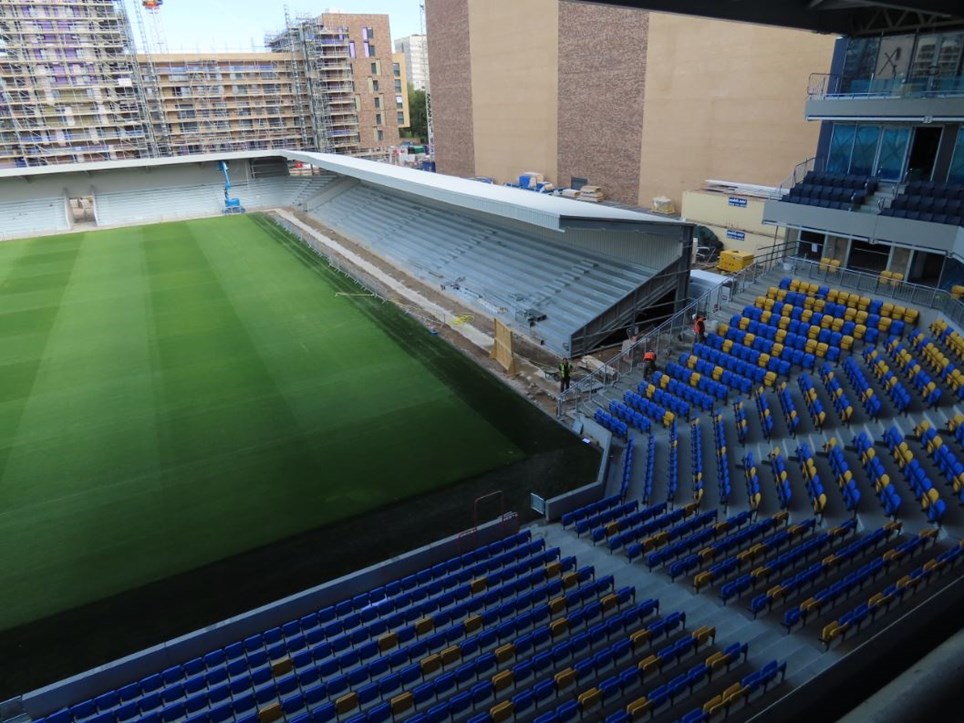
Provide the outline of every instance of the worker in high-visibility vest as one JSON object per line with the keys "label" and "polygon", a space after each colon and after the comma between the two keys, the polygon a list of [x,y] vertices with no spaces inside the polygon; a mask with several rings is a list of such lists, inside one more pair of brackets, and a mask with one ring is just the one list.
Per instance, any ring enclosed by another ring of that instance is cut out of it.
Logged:
{"label": "worker in high-visibility vest", "polygon": [[657,370],[656,363],[656,356],[655,352],[651,350],[647,350],[643,356],[643,377],[648,380],[649,376],[655,371]]}
{"label": "worker in high-visibility vest", "polygon": [[693,327],[696,340],[701,343],[705,343],[706,339],[705,328],[705,319],[702,314],[698,313],[694,315],[694,322]]}
{"label": "worker in high-visibility vest", "polygon": [[559,365],[560,388],[560,392],[564,392],[570,387],[571,369],[571,365],[568,358],[564,358]]}

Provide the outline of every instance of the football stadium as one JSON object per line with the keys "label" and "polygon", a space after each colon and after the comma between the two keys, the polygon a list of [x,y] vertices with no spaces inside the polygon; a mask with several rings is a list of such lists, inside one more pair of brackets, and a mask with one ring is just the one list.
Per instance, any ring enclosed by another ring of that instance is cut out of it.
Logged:
{"label": "football stadium", "polygon": [[[284,142],[266,147],[54,159],[39,141],[22,142],[23,155],[0,165],[0,722],[5,723],[535,722],[906,720],[958,717],[964,537],[964,13],[939,0],[731,3],[625,1],[610,4],[839,34],[830,74],[814,74],[806,94],[806,118],[821,125],[816,149],[777,187],[727,186],[730,208],[757,202],[774,241],[753,253],[725,249],[712,268],[701,262],[701,224],[678,214],[530,190]],[[16,118],[14,93],[2,85],[0,112]],[[11,22],[23,0],[2,0],[0,22]]]}

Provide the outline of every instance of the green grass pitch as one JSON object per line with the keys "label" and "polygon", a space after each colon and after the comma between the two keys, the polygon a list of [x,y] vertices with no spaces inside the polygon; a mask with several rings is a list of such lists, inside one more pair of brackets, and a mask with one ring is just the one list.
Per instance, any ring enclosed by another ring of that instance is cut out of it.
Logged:
{"label": "green grass pitch", "polygon": [[323,264],[306,260],[297,247],[242,216],[57,236],[0,244],[0,630],[82,604],[521,459],[525,454],[372,318],[376,301],[336,294],[340,282]]}

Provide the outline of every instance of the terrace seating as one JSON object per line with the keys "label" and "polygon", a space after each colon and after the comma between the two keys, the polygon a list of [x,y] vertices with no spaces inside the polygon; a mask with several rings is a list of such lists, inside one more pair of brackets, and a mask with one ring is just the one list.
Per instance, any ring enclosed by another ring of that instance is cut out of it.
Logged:
{"label": "terrace seating", "polygon": [[921,366],[907,348],[903,341],[897,337],[890,337],[885,345],[885,349],[897,368],[901,370],[920,395],[927,406],[935,407],[939,404],[941,397],[941,390]]}
{"label": "terrace seating", "polygon": [[854,410],[832,368],[828,363],[824,363],[820,368],[819,373],[839,418],[845,425],[850,423]]}
{"label": "terrace seating", "polygon": [[783,383],[778,391],[778,398],[788,430],[791,436],[795,436],[799,426],[799,417],[797,413],[795,405],[785,382]]}
{"label": "terrace seating", "polygon": [[594,415],[594,420],[617,437],[626,439],[628,435],[628,425],[611,414],[601,409],[597,409]]}
{"label": "terrace seating", "polygon": [[851,356],[842,361],[842,368],[846,376],[852,385],[857,391],[865,410],[870,417],[876,420],[880,417],[883,407],[880,401],[876,396],[873,389],[867,380],[861,369]]}
{"label": "terrace seating", "polygon": [[[636,539],[633,535],[640,529],[642,524],[649,520],[653,520],[666,512],[667,505],[665,502],[647,506],[641,510],[627,513],[612,519],[602,528],[602,534],[598,534],[596,528],[592,532],[592,539],[594,544],[606,538],[610,553],[622,546],[627,539]],[[625,531],[630,531],[628,535],[619,535]]]}
{"label": "terrace seating", "polygon": [[580,536],[604,525],[612,521],[636,511],[639,506],[639,502],[634,500],[620,504],[598,512],[576,522],[574,526],[574,530],[578,536]]}
{"label": "terrace seating", "polygon": [[883,464],[877,457],[873,442],[865,432],[860,432],[854,439],[854,445],[861,457],[864,472],[872,484],[886,515],[895,518],[901,505],[901,498],[892,485],[889,476],[884,470]]}
{"label": "terrace seating", "polygon": [[805,487],[811,502],[812,509],[816,515],[823,514],[827,501],[824,489],[815,465],[815,458],[808,443],[802,443],[796,450],[802,475],[805,481]]}
{"label": "terrace seating", "polygon": [[672,393],[665,391],[653,383],[641,382],[637,388],[639,395],[669,410],[674,416],[678,416],[686,419],[690,417],[690,404]]}
{"label": "terrace seating", "polygon": [[742,401],[737,401],[733,406],[734,422],[736,429],[738,439],[741,444],[745,444],[748,432],[748,422],[744,406]]}
{"label": "terrace seating", "polygon": [[774,448],[769,455],[770,462],[773,470],[775,487],[777,492],[777,497],[780,503],[780,507],[785,510],[789,508],[792,496],[788,473],[785,461],[779,448]]}
{"label": "terrace seating", "polygon": [[783,200],[788,202],[840,210],[852,210],[866,202],[867,198],[875,192],[877,185],[876,179],[870,176],[823,173],[809,171],[803,181],[793,186]]}
{"label": "terrace seating", "polygon": [[625,404],[611,399],[609,406],[609,414],[633,428],[640,430],[641,432],[648,433],[652,431],[652,425],[649,419]]}
{"label": "terrace seating", "polygon": [[[705,344],[699,343],[693,346],[693,354],[714,363],[713,377],[727,384],[723,377],[723,372],[728,371],[740,376],[749,378],[755,383],[773,387],[778,373],[769,368],[789,370],[789,364],[781,367],[779,360],[775,361],[769,354],[746,344],[740,345],[716,334],[708,334]],[[722,367],[718,372],[714,367]]]}
{"label": "terrace seating", "polygon": [[[806,312],[808,303],[813,312],[828,313],[844,322],[840,329],[846,333],[846,321],[854,321],[853,336],[857,339],[863,338],[869,343],[876,343],[878,334],[901,336],[907,326],[915,326],[919,319],[919,310],[879,299],[874,299],[854,293],[784,276],[776,290],[775,299],[797,306],[802,306]],[[806,314],[801,312],[801,320],[806,320]],[[820,306],[822,300],[823,304],[822,312]]]}
{"label": "terrace seating", "polygon": [[941,343],[945,345],[952,354],[956,356],[959,361],[964,362],[964,336],[953,329],[945,319],[936,319],[929,327],[931,333],[935,335]]}
{"label": "terrace seating", "polygon": [[596,513],[616,506],[621,502],[621,498],[617,494],[588,504],[576,510],[564,514],[561,519],[562,526],[567,527]]}
{"label": "terrace seating", "polygon": [[41,234],[69,230],[70,226],[68,219],[67,202],[64,196],[55,196],[28,200],[0,202],[0,217],[3,221],[0,231],[0,238],[14,238],[34,236]]}
{"label": "terrace seating", "polygon": [[747,499],[751,510],[758,509],[762,496],[759,477],[752,452],[748,452],[743,461],[746,485]]}
{"label": "terrace seating", "polygon": [[642,496],[644,503],[648,504],[651,499],[655,475],[655,465],[656,443],[655,437],[650,433],[647,444],[647,449],[646,468],[643,481],[643,494]]}
{"label": "terrace seating", "polygon": [[692,459],[691,468],[694,502],[700,502],[704,493],[703,483],[702,446],[701,424],[698,418],[691,423],[691,447]]}
{"label": "terrace seating", "polygon": [[724,418],[720,412],[713,415],[713,434],[717,465],[716,474],[720,503],[726,507],[732,492],[729,458],[726,443]]}
{"label": "terrace seating", "polygon": [[[755,370],[742,360],[725,355],[702,344],[695,344],[693,354],[685,352],[680,354],[679,361],[680,366],[691,371],[695,376],[698,384],[703,380],[716,382],[739,393],[748,394],[754,383],[753,377],[759,372],[761,381],[763,370]],[[743,372],[752,375],[752,377],[744,376]],[[713,392],[720,399],[719,392]]]}
{"label": "terrace seating", "polygon": [[940,524],[947,507],[939,493],[919,463],[915,458],[899,429],[895,426],[884,431],[883,437],[898,466],[903,473],[906,479],[922,509],[926,514],[929,522]]}
{"label": "terrace seating", "polygon": [[609,542],[610,552],[625,544],[625,553],[628,560],[632,561],[654,548],[665,539],[664,531],[669,528],[692,517],[697,512],[698,508],[695,502],[685,506],[674,509],[631,529],[613,536]]}
{"label": "terrace seating", "polygon": [[951,485],[954,493],[958,498],[959,502],[964,506],[964,465],[949,447],[937,433],[937,431],[928,421],[924,420],[914,428],[914,434],[918,435],[928,454],[943,474],[947,483]]}
{"label": "terrace seating", "polygon": [[[904,413],[912,403],[910,393],[906,390],[892,371],[885,360],[875,348],[871,347],[864,350],[862,356],[865,362],[872,370],[875,376],[884,388],[898,412]],[[851,365],[854,369],[856,365]]]}
{"label": "terrace seating", "polygon": [[678,442],[679,442],[677,425],[674,419],[670,427],[669,438],[669,465],[667,479],[667,502],[674,502],[677,493],[679,479]]}
{"label": "terrace seating", "polygon": [[911,346],[948,387],[959,401],[964,400],[964,374],[956,367],[952,365],[949,359],[945,356],[940,348],[923,332],[919,331],[909,337],[909,341]]}
{"label": "terrace seating", "polygon": [[621,482],[619,495],[621,499],[625,499],[628,492],[629,485],[632,478],[633,466],[634,441],[633,437],[628,437],[627,444],[624,452],[623,469],[623,473]]}
{"label": "terrace seating", "polygon": [[774,430],[774,421],[770,410],[768,401],[762,388],[756,391],[754,396],[763,433],[767,440],[769,440]]}
{"label": "terrace seating", "polygon": [[818,396],[816,390],[810,377],[805,373],[801,373],[797,379],[800,390],[803,395],[808,412],[815,428],[821,429],[826,420],[826,413]]}
{"label": "terrace seating", "polygon": [[843,498],[847,511],[856,512],[859,506],[861,495],[848,464],[845,459],[837,438],[831,437],[824,446],[824,450],[827,454],[830,466],[834,474],[836,482]]}
{"label": "terrace seating", "polygon": [[[653,374],[652,384],[658,388],[680,399],[685,404],[694,406],[705,412],[711,412],[715,406],[714,397],[725,401],[727,392],[725,386],[707,378],[692,379],[692,373],[677,364],[670,362],[665,373],[658,371]],[[704,388],[713,389],[714,395],[700,390]],[[686,376],[685,382],[681,379]]]}
{"label": "terrace seating", "polygon": [[911,596],[920,588],[958,565],[964,558],[964,541],[944,551],[885,588],[869,596],[865,602],[858,605],[824,626],[820,635],[820,639],[828,649],[834,642],[844,640],[848,633],[858,631],[865,623],[869,624],[901,603],[905,597]]}
{"label": "terrace seating", "polygon": [[908,183],[903,192],[896,196],[889,207],[882,209],[882,215],[936,223],[964,226],[964,186],[956,184],[946,184],[927,181],[913,181]]}
{"label": "terrace seating", "polygon": [[676,414],[657,403],[650,400],[628,389],[624,394],[623,401],[627,406],[654,421],[667,427],[674,423]]}

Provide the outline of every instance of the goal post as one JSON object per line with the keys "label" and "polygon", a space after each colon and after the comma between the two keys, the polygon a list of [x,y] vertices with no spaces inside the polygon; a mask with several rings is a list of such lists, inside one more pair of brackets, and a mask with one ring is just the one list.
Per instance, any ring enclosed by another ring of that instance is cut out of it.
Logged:
{"label": "goal post", "polygon": [[510,375],[515,375],[517,371],[516,363],[513,348],[513,337],[512,332],[509,327],[497,318],[495,321],[495,331],[492,349],[489,357],[493,359]]}

